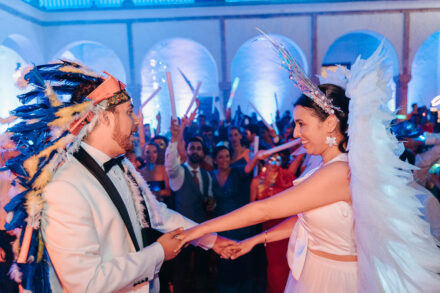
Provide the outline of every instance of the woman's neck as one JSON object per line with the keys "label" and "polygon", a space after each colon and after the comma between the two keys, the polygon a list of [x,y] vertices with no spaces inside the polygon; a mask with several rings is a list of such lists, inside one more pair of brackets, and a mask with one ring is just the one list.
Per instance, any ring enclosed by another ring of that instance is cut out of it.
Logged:
{"label": "woman's neck", "polygon": [[339,149],[338,147],[333,147],[329,148],[321,154],[322,159],[324,164],[327,163],[335,158],[342,153]]}
{"label": "woman's neck", "polygon": [[222,174],[223,175],[229,173],[229,172],[231,168],[229,167],[225,168],[219,168],[217,169],[218,173],[218,174]]}
{"label": "woman's neck", "polygon": [[242,145],[238,143],[238,144],[232,146],[234,153],[234,154],[239,155],[241,153],[242,149]]}

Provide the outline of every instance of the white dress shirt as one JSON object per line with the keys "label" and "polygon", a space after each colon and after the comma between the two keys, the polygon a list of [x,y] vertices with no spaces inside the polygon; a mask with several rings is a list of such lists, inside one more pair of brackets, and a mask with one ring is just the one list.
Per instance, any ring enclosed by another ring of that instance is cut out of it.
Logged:
{"label": "white dress shirt", "polygon": [[[170,188],[174,191],[179,190],[182,186],[184,182],[185,173],[184,168],[180,165],[179,160],[177,149],[177,142],[171,142],[168,146],[166,150],[165,159],[165,166],[167,174],[169,178],[170,184]],[[195,168],[191,167],[186,161],[185,166],[187,166],[192,176],[194,171],[198,172],[196,174],[199,182],[199,189],[203,195],[203,179],[201,173],[200,167]],[[208,196],[213,197],[212,188],[212,180],[210,174],[208,173]]]}
{"label": "white dress shirt", "polygon": [[[128,183],[125,178],[123,170],[119,166],[115,165],[106,173],[115,186],[123,201],[128,213],[139,247],[142,248],[143,246],[142,236],[140,223],[138,219]],[[84,142],[81,142],[81,145],[86,152],[97,162],[100,167],[104,169],[103,167],[104,163],[111,159],[109,156],[97,149],[89,145]]]}

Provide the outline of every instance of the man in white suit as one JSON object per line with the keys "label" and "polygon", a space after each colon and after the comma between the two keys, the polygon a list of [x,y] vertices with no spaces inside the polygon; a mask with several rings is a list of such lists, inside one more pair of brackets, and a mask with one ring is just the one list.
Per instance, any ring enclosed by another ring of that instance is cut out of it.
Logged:
{"label": "man in white suit", "polygon": [[[55,173],[52,179],[44,190],[43,195],[45,201],[42,214],[41,229],[44,242],[53,268],[50,273],[50,282],[53,292],[158,292],[158,280],[157,275],[163,262],[173,258],[178,254],[174,251],[179,243],[175,236],[185,229],[197,224],[156,201],[143,180],[128,161],[120,156],[133,149],[133,135],[138,125],[131,100],[119,82],[118,85],[106,81],[96,88],[85,87],[81,92],[94,100],[94,96],[100,95],[98,100],[104,109],[88,116],[90,129],[76,152],[67,155],[67,160]],[[213,248],[218,254],[225,247],[236,242],[214,235],[209,235],[193,243],[205,249]],[[155,241],[152,237],[153,229],[165,233]],[[119,86],[119,91],[112,89],[112,87]]]}

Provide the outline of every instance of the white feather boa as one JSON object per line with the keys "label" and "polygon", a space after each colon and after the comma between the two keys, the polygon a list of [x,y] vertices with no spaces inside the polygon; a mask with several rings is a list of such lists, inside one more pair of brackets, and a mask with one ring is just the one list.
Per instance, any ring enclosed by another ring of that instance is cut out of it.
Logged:
{"label": "white feather boa", "polygon": [[156,200],[154,195],[151,192],[147,184],[141,175],[137,171],[134,167],[129,160],[125,159],[123,161],[124,168],[127,168],[128,172],[130,172],[133,177],[135,182],[128,177],[130,176],[126,176],[126,178],[129,183],[133,200],[138,218],[140,223],[142,227],[148,227],[143,213],[144,209],[141,203],[141,198],[139,192],[139,188],[142,192],[142,197],[144,200],[148,209],[150,219],[152,227],[163,225],[163,221],[159,211],[159,207],[160,203]]}
{"label": "white feather boa", "polygon": [[395,116],[385,105],[392,96],[392,73],[391,66],[385,64],[385,53],[382,44],[368,60],[358,59],[352,67],[346,93],[350,100],[348,157],[351,173],[351,192],[356,220],[355,224],[359,271],[359,292],[440,292],[440,276],[435,273],[440,272],[440,251],[430,233],[429,224],[422,220],[419,209],[421,205],[416,197],[417,191],[408,185],[413,179],[411,171],[415,168],[400,160],[396,151],[399,147],[399,143],[390,131],[390,122]]}

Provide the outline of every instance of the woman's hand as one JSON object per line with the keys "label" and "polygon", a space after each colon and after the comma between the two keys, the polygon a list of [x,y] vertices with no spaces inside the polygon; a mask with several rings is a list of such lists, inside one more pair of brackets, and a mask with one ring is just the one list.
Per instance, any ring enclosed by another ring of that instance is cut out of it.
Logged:
{"label": "woman's hand", "polygon": [[207,234],[203,232],[203,225],[199,225],[192,228],[188,229],[176,236],[177,239],[181,240],[179,247],[176,248],[176,251],[180,250],[182,247],[186,246],[192,241],[201,237]]}
{"label": "woman's hand", "polygon": [[234,253],[229,257],[233,260],[236,259],[241,256],[248,253],[252,250],[254,246],[258,244],[257,239],[256,237],[251,237],[240,242],[238,247],[231,247],[231,249],[234,249]]}

